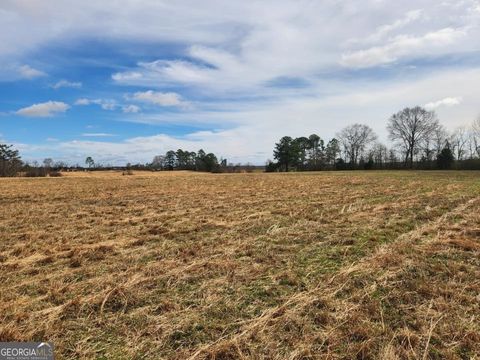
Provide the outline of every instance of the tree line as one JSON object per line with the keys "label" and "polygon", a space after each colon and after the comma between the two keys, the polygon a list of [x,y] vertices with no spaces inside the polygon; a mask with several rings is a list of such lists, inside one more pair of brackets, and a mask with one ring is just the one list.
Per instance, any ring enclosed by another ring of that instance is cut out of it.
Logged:
{"label": "tree line", "polygon": [[274,161],[267,161],[266,171],[298,171],[335,169],[339,170],[354,169],[397,169],[401,168],[434,169],[480,169],[480,117],[469,127],[460,127],[450,133],[440,123],[434,111],[430,111],[418,106],[411,108],[406,108],[392,115],[387,121],[387,130],[393,145],[391,149],[379,142],[376,134],[369,126],[357,123],[344,128],[333,138],[326,143],[318,135],[313,134],[308,137],[293,138],[289,136],[283,136],[275,146],[273,152]]}
{"label": "tree line", "polygon": [[212,153],[206,153],[202,148],[197,152],[192,152],[179,149],[176,151],[171,150],[162,155],[158,155],[154,157],[152,162],[149,165],[150,168],[157,170],[187,170],[211,172],[218,171],[221,166],[226,166],[226,160],[221,160],[219,163],[217,156]]}
{"label": "tree line", "polygon": [[22,175],[29,177],[54,176],[61,176],[61,171],[73,171],[86,170],[90,171],[111,169],[114,170],[125,170],[124,174],[131,174],[131,170],[150,170],[155,171],[182,170],[186,170],[208,172],[229,172],[248,171],[254,168],[248,165],[239,165],[227,164],[227,159],[218,159],[214,153],[206,153],[202,148],[197,152],[192,152],[179,149],[176,151],[171,150],[162,155],[158,155],[154,157],[151,163],[143,164],[135,164],[127,163],[126,166],[120,166],[100,165],[89,155],[85,160],[85,166],[76,165],[70,166],[63,162],[55,161],[50,158],[45,158],[41,164],[36,161],[31,163],[23,162],[19,154],[19,150],[14,149],[12,145],[0,144],[0,177],[6,177]]}
{"label": "tree line", "polygon": [[18,150],[14,149],[12,145],[0,144],[0,177],[12,177],[16,176],[20,173],[24,176],[30,177],[51,176],[61,176],[60,170],[68,167],[64,162],[55,162],[50,158],[44,159],[42,165],[35,161],[32,163],[23,162],[19,154]]}

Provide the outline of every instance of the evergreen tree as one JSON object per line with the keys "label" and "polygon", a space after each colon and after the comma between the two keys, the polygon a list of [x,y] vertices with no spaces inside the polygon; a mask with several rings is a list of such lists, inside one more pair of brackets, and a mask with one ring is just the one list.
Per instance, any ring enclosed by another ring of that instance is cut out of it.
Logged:
{"label": "evergreen tree", "polygon": [[450,148],[450,147],[447,141],[447,146],[445,146],[437,157],[437,165],[439,169],[450,169],[454,161],[454,157],[453,153]]}
{"label": "evergreen tree", "polygon": [[0,177],[15,176],[20,168],[22,163],[19,154],[18,150],[13,149],[12,145],[0,144]]}
{"label": "evergreen tree", "polygon": [[294,164],[295,160],[295,148],[292,137],[285,136],[281,138],[279,142],[275,144],[274,157],[277,161],[280,168],[282,168],[287,172],[289,171],[290,167]]}

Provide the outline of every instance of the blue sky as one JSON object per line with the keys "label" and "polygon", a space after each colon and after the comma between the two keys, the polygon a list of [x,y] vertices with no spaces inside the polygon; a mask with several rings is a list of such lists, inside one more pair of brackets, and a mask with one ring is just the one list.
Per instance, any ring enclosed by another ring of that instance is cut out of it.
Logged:
{"label": "blue sky", "polygon": [[26,161],[47,158],[81,164],[88,155],[102,163],[146,162],[169,149],[208,150],[235,162],[264,163],[271,155],[274,142],[284,135],[298,136],[316,133],[327,140],[344,126],[356,122],[367,123],[377,132],[381,141],[388,144],[385,127],[388,117],[405,106],[422,105],[436,111],[440,120],[449,130],[468,125],[480,114],[480,4],[479,0],[445,1],[311,1],[307,0],[247,1],[177,1],[141,0],[133,1],[3,0],[0,4],[0,22],[4,30],[0,35],[0,141],[16,144]]}

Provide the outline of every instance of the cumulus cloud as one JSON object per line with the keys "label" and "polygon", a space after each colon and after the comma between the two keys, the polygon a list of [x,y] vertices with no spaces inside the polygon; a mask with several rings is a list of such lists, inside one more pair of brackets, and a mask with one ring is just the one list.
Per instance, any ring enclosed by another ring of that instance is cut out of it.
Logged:
{"label": "cumulus cloud", "polygon": [[[83,140],[75,140],[61,143],[57,145],[56,150],[61,153],[66,154],[71,161],[80,161],[84,158],[84,154],[89,154],[95,158],[95,160],[101,163],[124,164],[127,162],[147,162],[152,160],[155,155],[162,154],[169,150],[181,148],[191,151],[197,151],[202,148],[206,151],[213,152],[219,155],[228,154],[228,160],[234,162],[247,162],[258,163],[259,155],[257,153],[251,154],[248,148],[245,144],[247,140],[246,135],[251,135],[249,131],[245,129],[231,129],[233,130],[215,131],[176,137],[165,134],[159,134],[148,136],[130,138],[123,141],[119,141]],[[258,135],[254,135],[254,139],[259,139],[263,136],[259,132]],[[259,156],[267,157],[269,154],[265,153]]]}
{"label": "cumulus cloud", "polygon": [[85,105],[89,105],[91,102],[92,101],[86,98],[80,98],[75,101],[74,105],[78,105],[82,106]]}
{"label": "cumulus cloud", "polygon": [[78,98],[74,104],[78,106],[99,105],[103,110],[107,110],[111,111],[121,109],[123,113],[137,113],[141,111],[140,107],[136,105],[130,104],[125,105],[119,104],[116,100],[112,99],[106,99],[96,98],[98,99]]}
{"label": "cumulus cloud", "polygon": [[142,78],[142,74],[141,73],[132,71],[133,72],[116,73],[112,75],[112,79],[116,81],[128,81],[137,80]]}
{"label": "cumulus cloud", "polygon": [[23,116],[30,117],[50,117],[55,115],[59,113],[63,113],[67,111],[70,107],[69,105],[63,102],[55,101],[47,101],[49,102],[34,104],[28,107],[23,108],[16,111],[16,114]]}
{"label": "cumulus cloud", "polygon": [[57,89],[64,87],[69,88],[80,88],[82,87],[82,83],[80,82],[73,82],[66,80],[63,79],[52,85],[52,88]]}
{"label": "cumulus cloud", "polygon": [[172,92],[158,92],[151,90],[143,92],[138,92],[134,93],[131,99],[135,100],[149,103],[160,106],[172,107],[173,106],[183,106],[187,105],[187,101],[186,103],[179,94]]}
{"label": "cumulus cloud", "polygon": [[96,99],[80,98],[75,101],[74,105],[85,106],[93,104],[98,105],[103,109],[106,110],[110,110],[110,111],[114,110],[119,106],[118,104],[115,100],[111,99]]}
{"label": "cumulus cloud", "polygon": [[18,68],[19,75],[23,78],[26,79],[32,79],[45,76],[47,75],[46,73],[37,69],[30,67],[32,66],[27,65],[23,65]]}
{"label": "cumulus cloud", "polygon": [[125,113],[137,113],[141,111],[141,108],[139,106],[130,104],[131,105],[126,105],[122,107],[122,111]]}
{"label": "cumulus cloud", "polygon": [[461,97],[447,97],[440,100],[432,102],[425,104],[425,108],[432,110],[442,106],[452,107],[451,106],[459,105],[463,102]]}

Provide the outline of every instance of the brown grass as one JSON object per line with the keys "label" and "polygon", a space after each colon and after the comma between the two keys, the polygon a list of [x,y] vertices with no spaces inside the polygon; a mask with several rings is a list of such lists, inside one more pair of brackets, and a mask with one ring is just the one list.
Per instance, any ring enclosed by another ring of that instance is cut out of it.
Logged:
{"label": "brown grass", "polygon": [[350,359],[354,358],[403,359],[470,359],[480,354],[480,174],[476,172],[375,172],[263,174],[201,174],[185,172],[145,173],[135,171],[134,176],[122,176],[122,172],[96,172],[88,173],[68,173],[59,178],[0,179],[0,341],[53,340],[59,358],[65,358],[274,359]]}

